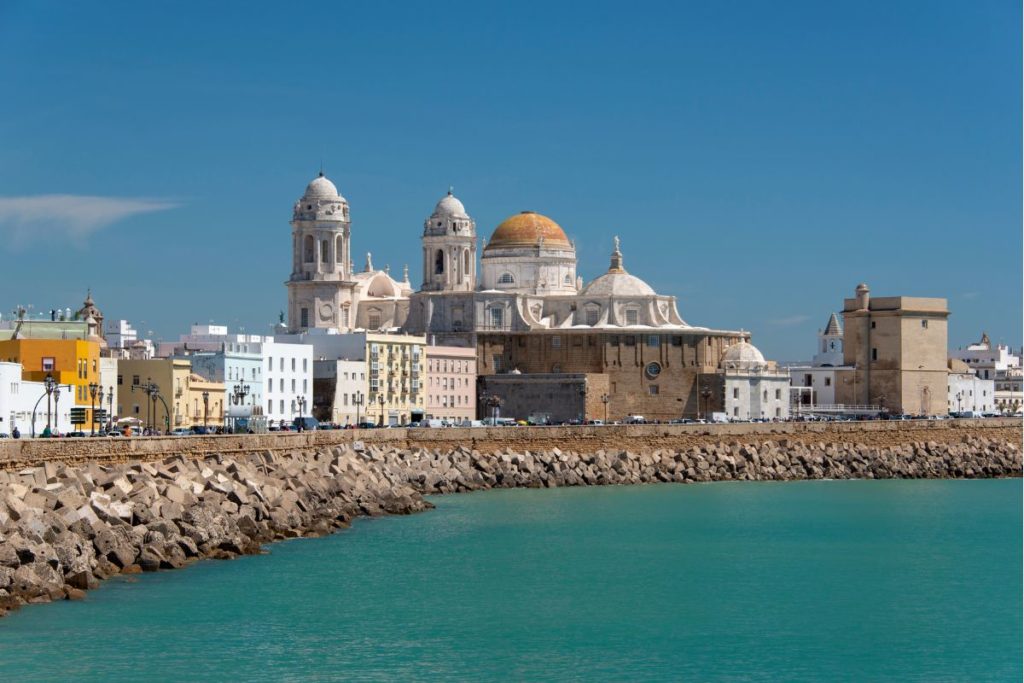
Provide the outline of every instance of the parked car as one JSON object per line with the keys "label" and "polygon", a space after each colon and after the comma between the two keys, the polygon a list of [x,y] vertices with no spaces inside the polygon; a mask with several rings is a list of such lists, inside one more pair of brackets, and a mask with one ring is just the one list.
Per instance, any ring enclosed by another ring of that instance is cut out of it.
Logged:
{"label": "parked car", "polygon": [[316,431],[319,427],[319,423],[315,418],[306,416],[306,417],[295,417],[291,425],[297,430],[301,427],[302,431]]}
{"label": "parked car", "polygon": [[170,435],[175,436],[185,436],[192,435],[191,429],[182,427],[173,429]]}

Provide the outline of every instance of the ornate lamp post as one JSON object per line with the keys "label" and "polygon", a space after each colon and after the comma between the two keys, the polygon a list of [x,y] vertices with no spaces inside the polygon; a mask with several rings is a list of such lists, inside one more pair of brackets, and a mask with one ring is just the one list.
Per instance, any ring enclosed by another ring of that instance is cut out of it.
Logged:
{"label": "ornate lamp post", "polygon": [[360,421],[360,407],[364,402],[364,396],[361,392],[357,392],[353,399],[353,404],[355,405],[357,413],[356,426],[358,428]]}
{"label": "ornate lamp post", "polygon": [[97,383],[93,382],[88,385],[89,394],[91,399],[90,426],[90,435],[95,437],[95,412],[96,400],[99,387]]}
{"label": "ornate lamp post", "polygon": [[[245,397],[250,393],[250,389],[249,385],[244,383],[244,379],[239,378],[239,384],[233,386],[233,401],[235,405],[244,406],[245,404]],[[237,429],[237,417],[235,417],[234,425]]]}
{"label": "ornate lamp post", "polygon": [[113,386],[109,386],[107,394],[108,407],[107,422],[107,432],[111,431],[113,427],[112,418],[113,414],[112,410],[113,394],[114,396]]}
{"label": "ornate lamp post", "polygon": [[601,400],[604,405],[604,422],[607,426],[608,420],[608,405],[610,401],[610,396],[606,393],[602,395]]}
{"label": "ornate lamp post", "polygon": [[46,423],[47,430],[51,430],[51,398],[57,386],[55,381],[49,372],[44,379],[44,388],[47,398],[47,425]]}
{"label": "ornate lamp post", "polygon": [[380,408],[379,426],[383,427],[384,423],[384,410],[385,398],[382,392],[378,392],[378,400]]}
{"label": "ornate lamp post", "polygon": [[57,424],[58,429],[57,430],[59,434],[59,410],[58,406],[60,393],[60,384],[55,384],[53,388],[54,416],[54,420]]}
{"label": "ornate lamp post", "polygon": [[307,402],[305,396],[299,396],[296,400],[298,406],[300,419],[304,415]]}
{"label": "ornate lamp post", "polygon": [[492,394],[481,396],[481,400],[484,406],[488,411],[493,426],[497,426],[496,423],[498,411],[502,402],[499,396]]}
{"label": "ornate lamp post", "polygon": [[[103,408],[104,400],[104,387],[101,385],[99,385],[98,390],[98,397],[97,404],[100,410],[104,409]],[[105,431],[104,429],[105,423],[101,425],[100,430],[101,434]],[[95,425],[96,421],[95,412],[93,418],[93,424]]]}
{"label": "ornate lamp post", "polygon": [[204,407],[203,422],[204,428],[206,428],[208,424],[209,395],[210,397],[209,391],[202,391],[202,398]]}

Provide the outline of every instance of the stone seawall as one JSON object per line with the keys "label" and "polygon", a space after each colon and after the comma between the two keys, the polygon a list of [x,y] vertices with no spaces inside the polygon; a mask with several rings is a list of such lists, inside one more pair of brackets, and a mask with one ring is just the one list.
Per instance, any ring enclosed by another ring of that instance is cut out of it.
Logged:
{"label": "stone seawall", "polygon": [[855,441],[816,442],[798,439],[713,441],[698,445],[642,451],[606,447],[583,452],[566,448],[481,451],[470,447],[429,448],[365,442],[291,450],[168,456],[158,461],[71,464],[56,462],[0,472],[0,614],[28,603],[80,597],[112,575],[181,567],[200,558],[227,558],[259,552],[261,544],[280,539],[324,534],[348,525],[354,516],[411,513],[432,507],[422,495],[497,488],[746,480],[778,480],[868,478],[972,478],[1021,476],[1020,439],[978,437],[964,431],[958,440],[912,441],[881,447]]}
{"label": "stone seawall", "polygon": [[358,441],[401,448],[429,448],[454,449],[465,445],[483,451],[507,448],[535,451],[557,448],[588,453],[603,448],[626,448],[642,452],[668,448],[683,449],[723,441],[756,441],[788,439],[805,443],[830,443],[855,442],[878,447],[893,447],[916,441],[957,442],[969,437],[1022,441],[1021,419],[1001,418],[996,419],[847,422],[823,423],[747,423],[704,425],[614,425],[604,426],[348,430],[266,434],[177,437],[42,439],[0,440],[0,469],[10,470],[58,462],[69,464],[157,461],[174,454],[198,458],[210,453],[229,455],[268,451],[279,453],[343,445]]}

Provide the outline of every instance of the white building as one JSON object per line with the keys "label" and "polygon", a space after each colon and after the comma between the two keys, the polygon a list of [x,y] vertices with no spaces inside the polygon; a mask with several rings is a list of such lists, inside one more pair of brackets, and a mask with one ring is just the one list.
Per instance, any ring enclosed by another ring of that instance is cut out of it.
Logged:
{"label": "white building", "polygon": [[138,333],[127,320],[121,319],[116,320],[106,320],[104,324],[104,334],[108,344],[108,348],[115,349],[130,349],[134,343],[139,340]]}
{"label": "white building", "polygon": [[163,357],[189,357],[193,359],[193,370],[208,379],[225,384],[225,404],[229,415],[237,414],[239,406],[235,397],[237,387],[249,387],[249,396],[244,405],[252,407],[251,414],[264,416],[270,425],[289,423],[296,417],[311,414],[313,403],[313,349],[312,345],[281,342],[270,336],[239,334],[229,334],[227,327],[218,325],[193,325],[189,335],[182,335],[177,342],[161,342],[158,346],[158,354]]}
{"label": "white building", "polygon": [[972,412],[976,414],[992,413],[996,411],[995,400],[995,380],[979,378],[973,370],[965,363],[956,359],[950,359],[949,364],[947,400],[949,413]]}
{"label": "white building", "polygon": [[958,349],[949,353],[950,357],[965,362],[980,378],[996,380],[999,373],[1004,372],[1010,368],[1021,368],[1021,355],[1013,354],[1007,345],[996,345],[994,349],[987,334],[983,332],[981,340],[964,348]]}
{"label": "white building", "polygon": [[724,405],[726,414],[731,420],[769,419],[788,419],[790,414],[789,391],[790,378],[788,374],[778,371],[774,363],[766,361],[759,350],[747,341],[729,346],[724,352],[721,363],[724,381]]}
{"label": "white building", "polygon": [[[22,380],[23,367],[20,363],[0,362],[0,434],[10,436],[16,426],[23,438],[29,438],[34,433],[39,436],[46,426],[48,403],[43,383]],[[60,394],[55,406],[53,401],[49,402],[51,430],[60,433],[66,433],[75,429],[70,420],[70,408],[75,404],[71,386],[65,385],[60,388]]]}
{"label": "white building", "polygon": [[836,384],[840,377],[840,371],[853,369],[844,365],[843,330],[838,316],[833,311],[825,328],[818,330],[818,347],[810,365],[799,365],[786,367],[790,378],[793,400],[802,410],[811,411],[816,407],[834,408],[836,404]]}
{"label": "white building", "polygon": [[994,381],[994,410],[1007,414],[1013,414],[1019,411],[1024,403],[1024,392],[1022,392],[1022,354],[1012,352],[1009,346],[1001,344],[993,346],[987,334],[983,332],[980,341],[950,352],[950,358],[961,361],[980,378]]}

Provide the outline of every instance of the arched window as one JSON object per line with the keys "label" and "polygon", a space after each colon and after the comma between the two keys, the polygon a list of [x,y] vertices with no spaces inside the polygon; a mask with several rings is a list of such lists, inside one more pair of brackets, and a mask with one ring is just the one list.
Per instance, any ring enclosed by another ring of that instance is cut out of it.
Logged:
{"label": "arched window", "polygon": [[468,249],[464,251],[464,266],[463,270],[466,277],[468,278],[471,274],[470,267],[470,254]]}
{"label": "arched window", "polygon": [[322,240],[321,243],[321,259],[320,259],[322,263],[328,263],[328,249],[329,249],[327,240]]}
{"label": "arched window", "polygon": [[595,326],[598,324],[600,313],[600,308],[596,306],[589,306],[585,312],[585,316],[586,324],[590,326]]}
{"label": "arched window", "polygon": [[572,283],[572,278],[570,274],[566,274],[564,278],[564,281],[565,285],[571,285]]}
{"label": "arched window", "polygon": [[372,330],[376,330],[380,329],[381,325],[381,312],[373,310],[368,313],[368,323],[367,327]]}
{"label": "arched window", "polygon": [[309,263],[313,263],[315,259],[314,252],[314,241],[312,236],[308,235],[304,238],[304,262]]}
{"label": "arched window", "polygon": [[509,272],[505,272],[500,276],[498,280],[498,284],[514,284],[515,282],[513,275]]}
{"label": "arched window", "polygon": [[343,238],[341,235],[337,235],[335,242],[335,262],[339,264],[344,264],[343,256],[344,252],[343,245],[344,247]]}
{"label": "arched window", "polygon": [[439,249],[436,253],[435,258],[435,274],[444,274],[444,255],[443,251]]}

